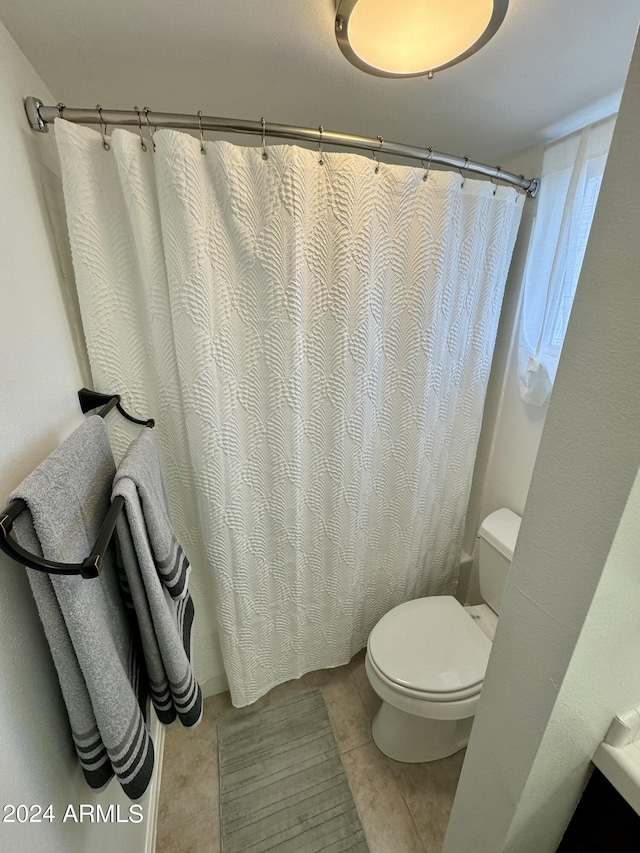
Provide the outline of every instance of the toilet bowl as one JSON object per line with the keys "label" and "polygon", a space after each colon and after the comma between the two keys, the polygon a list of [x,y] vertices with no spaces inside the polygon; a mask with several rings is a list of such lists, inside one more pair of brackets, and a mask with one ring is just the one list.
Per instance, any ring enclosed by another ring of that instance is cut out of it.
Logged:
{"label": "toilet bowl", "polygon": [[412,763],[437,760],[457,752],[467,744],[485,676],[503,592],[519,529],[520,518],[506,508],[487,516],[480,529],[479,570],[481,593],[486,603],[466,608],[450,595],[421,598],[398,605],[382,617],[369,636],[365,661],[365,667],[370,683],[383,702],[372,724],[373,739],[380,750],[394,760]]}

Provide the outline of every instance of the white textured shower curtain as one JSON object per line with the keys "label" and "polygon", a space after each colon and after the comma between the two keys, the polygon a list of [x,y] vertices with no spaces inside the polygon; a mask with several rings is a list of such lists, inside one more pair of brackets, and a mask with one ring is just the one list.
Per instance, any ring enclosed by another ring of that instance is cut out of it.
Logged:
{"label": "white textured shower curtain", "polygon": [[203,157],[198,140],[173,130],[156,133],[157,153],[143,152],[136,134],[115,130],[107,153],[97,132],[56,120],[73,256],[95,389],[122,392],[130,409],[157,417],[167,489],[177,531],[197,552],[201,536],[209,568],[198,566],[197,586],[204,589],[206,572],[212,580],[224,659],[234,704],[247,705],[276,684],[315,669],[343,664],[364,644],[374,623],[393,606],[415,596],[454,591],[462,532],[504,284],[522,209],[522,195],[486,183],[435,170],[424,182],[422,169],[382,164],[378,175],[367,156],[331,153],[319,165],[317,153],[294,146],[270,146],[266,162],[257,148],[208,141]]}

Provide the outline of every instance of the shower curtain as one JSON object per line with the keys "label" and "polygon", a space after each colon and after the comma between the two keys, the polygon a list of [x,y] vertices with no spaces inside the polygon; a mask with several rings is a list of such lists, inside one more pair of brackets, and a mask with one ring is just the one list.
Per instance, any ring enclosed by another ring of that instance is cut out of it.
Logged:
{"label": "shower curtain", "polygon": [[461,538],[504,284],[524,201],[514,190],[442,172],[382,164],[378,173],[368,156],[326,153],[320,166],[317,153],[294,145],[269,146],[266,161],[258,148],[208,141],[203,156],[198,139],[169,129],[155,133],[157,152],[143,151],[137,135],[117,129],[106,152],[96,131],[56,120],[72,250],[86,338],[96,390],[121,391],[128,407],[156,417],[170,505],[179,537],[203,557],[196,562],[198,588],[212,584],[226,670],[234,704],[248,704],[279,683],[315,669],[345,664],[364,643],[375,622],[394,605],[417,596],[455,591]]}

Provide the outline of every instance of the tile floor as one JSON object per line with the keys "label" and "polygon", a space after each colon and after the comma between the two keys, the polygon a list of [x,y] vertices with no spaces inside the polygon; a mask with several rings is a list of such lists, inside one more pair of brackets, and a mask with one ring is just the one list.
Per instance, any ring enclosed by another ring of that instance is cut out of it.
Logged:
{"label": "tile floor", "polygon": [[[402,764],[388,759],[376,747],[371,738],[371,723],[380,701],[370,686],[364,667],[363,649],[347,666],[315,672],[275,688],[251,708],[269,704],[282,698],[314,687],[322,689],[346,771],[372,853],[440,853],[464,755],[464,751],[443,760],[426,764]],[[243,709],[232,708],[228,692],[205,699],[203,721],[191,732],[176,725],[167,731],[161,786],[156,853],[220,853],[220,840],[216,721],[225,716],[243,714]]]}

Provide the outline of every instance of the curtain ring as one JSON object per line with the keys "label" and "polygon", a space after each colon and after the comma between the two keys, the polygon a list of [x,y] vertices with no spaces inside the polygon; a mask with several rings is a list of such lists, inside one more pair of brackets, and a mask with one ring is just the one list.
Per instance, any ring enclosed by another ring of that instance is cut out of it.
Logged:
{"label": "curtain ring", "polygon": [[319,128],[320,139],[319,140],[319,159],[318,161],[320,165],[324,165],[323,154],[323,134],[324,130],[322,125],[320,125]]}
{"label": "curtain ring", "polygon": [[143,152],[147,152],[147,147],[144,140],[142,133],[142,125],[140,111],[137,106],[134,106],[134,110],[136,111],[138,119],[138,124],[140,140],[140,144]]}
{"label": "curtain ring", "polygon": [[379,141],[379,147],[378,151],[373,150],[373,158],[376,163],[375,169],[374,170],[375,174],[378,174],[380,165],[379,157],[382,151],[384,140],[383,136],[376,136]]}
{"label": "curtain ring", "polygon": [[152,149],[155,154],[156,148],[156,144],[154,140],[155,127],[153,131],[151,125],[149,121],[149,112],[150,112],[149,108],[145,106],[143,109],[149,134],[152,144]]}
{"label": "curtain ring", "polygon": [[266,122],[264,117],[261,118],[262,134],[262,156],[261,154],[263,160],[268,160],[268,155],[266,149]]}
{"label": "curtain ring", "polygon": [[501,166],[497,166],[496,169],[496,174],[494,177],[490,177],[489,180],[492,184],[494,188],[493,191],[493,196],[495,196],[497,191],[498,184],[496,182],[501,172]]}
{"label": "curtain ring", "polygon": [[100,132],[102,137],[102,141],[103,147],[105,151],[109,151],[111,146],[110,145],[106,138],[107,125],[103,118],[102,113],[102,108],[100,104],[96,105],[96,109],[99,119]]}
{"label": "curtain ring", "polygon": [[206,150],[204,144],[204,138],[202,124],[202,112],[199,110],[197,114],[199,127],[200,145],[200,152],[202,155],[206,155]]}
{"label": "curtain ring", "polygon": [[[463,157],[465,161],[465,165],[460,171],[462,179],[461,188],[464,188],[467,176],[470,160],[468,156]],[[462,174],[464,169],[464,175]]]}
{"label": "curtain ring", "polygon": [[59,102],[56,106],[59,118],[63,118],[63,112],[66,106],[63,102]]}
{"label": "curtain ring", "polygon": [[[423,176],[423,181],[427,182],[430,173],[433,155],[433,148],[429,145],[427,149],[429,154],[428,160],[428,164],[425,172]],[[424,165],[424,161],[420,162]]]}

